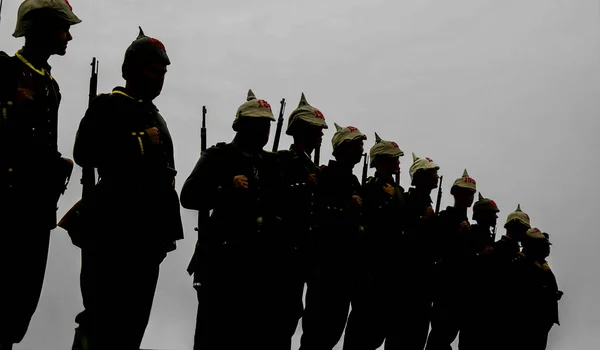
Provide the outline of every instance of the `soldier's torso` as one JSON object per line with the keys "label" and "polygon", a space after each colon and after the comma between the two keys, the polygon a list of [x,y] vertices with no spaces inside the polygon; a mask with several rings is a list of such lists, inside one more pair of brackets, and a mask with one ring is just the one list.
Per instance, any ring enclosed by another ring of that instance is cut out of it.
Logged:
{"label": "soldier's torso", "polygon": [[[112,185],[143,189],[152,188],[170,187],[175,173],[173,155],[173,143],[165,121],[152,103],[145,103],[114,92],[110,94],[105,94],[97,97],[99,103],[91,104],[95,110],[92,114],[96,120],[96,124],[93,136],[100,150],[97,154],[97,166],[100,177],[103,181]],[[149,142],[144,130],[155,127],[159,130],[160,144],[154,144]]]}
{"label": "soldier's torso", "polygon": [[[78,152],[96,166],[100,178],[94,192],[94,201],[100,221],[103,225],[113,225],[127,231],[142,233],[148,238],[153,236],[170,242],[183,238],[183,230],[181,222],[179,199],[174,186],[176,172],[173,159],[173,145],[166,123],[154,105],[150,103],[143,103],[114,92],[110,94],[100,94],[92,103],[85,118],[92,118],[83,131],[80,126],[78,137],[90,139],[80,140]],[[149,136],[143,134],[145,129],[156,127],[159,131],[160,144],[154,144],[149,140]],[[117,226],[116,221],[125,223]]]}
{"label": "soldier's torso", "polygon": [[[276,154],[262,151],[252,155],[245,153],[233,143],[226,144],[222,143],[207,150],[211,157],[216,159],[212,175],[217,181],[210,185],[216,187],[217,193],[209,223],[214,239],[224,241],[245,243],[260,240],[268,240],[276,235],[275,239],[284,239],[284,232],[280,232],[282,216],[282,212],[285,207],[283,192],[283,180]],[[245,176],[248,180],[248,189],[234,189],[233,178],[240,175]]]}
{"label": "soldier's torso", "polygon": [[[375,235],[387,241],[399,238],[405,225],[406,207],[403,188],[395,184],[392,178],[387,178],[377,173],[373,177],[369,178],[364,188],[364,201],[365,221],[369,231],[369,235]],[[382,189],[386,184],[394,187],[394,195],[390,195]]]}
{"label": "soldier's torso", "polygon": [[413,259],[422,263],[431,264],[437,257],[437,241],[438,235],[437,218],[429,219],[424,218],[427,208],[432,206],[432,201],[429,194],[425,194],[418,191],[413,187],[405,194],[406,208],[406,224],[402,238],[403,253],[407,259]]}
{"label": "soldier's torso", "polygon": [[314,207],[314,194],[316,185],[308,181],[309,175],[314,174],[318,176],[320,171],[307,154],[293,146],[288,150],[279,151],[278,156],[281,164],[286,196],[289,196],[289,206],[286,211],[285,216],[291,229],[297,231],[307,231],[311,223]]}
{"label": "soldier's torso", "polygon": [[348,207],[353,195],[361,196],[362,190],[360,183],[349,167],[349,169],[342,167],[335,161],[330,161],[329,165],[322,170],[319,179],[316,192],[316,204],[317,202],[316,221],[321,229],[319,234],[327,236],[332,239],[338,238],[347,239],[355,238],[359,230],[362,219],[362,210],[358,207]]}
{"label": "soldier's torso", "polygon": [[[2,73],[2,82],[0,82],[0,153],[1,170],[4,182],[9,181],[16,187],[27,188],[33,188],[37,191],[46,187],[47,174],[51,172],[58,165],[57,134],[58,110],[61,98],[58,84],[49,73],[49,66],[42,70],[36,68],[23,62],[17,57],[9,57],[2,53],[0,57],[0,69]],[[33,100],[25,98],[26,90],[33,94]]]}

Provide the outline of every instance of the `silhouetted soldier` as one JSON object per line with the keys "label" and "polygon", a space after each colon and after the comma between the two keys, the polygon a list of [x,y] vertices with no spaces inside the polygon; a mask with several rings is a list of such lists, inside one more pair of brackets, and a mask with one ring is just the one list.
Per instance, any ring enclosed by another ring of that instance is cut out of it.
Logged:
{"label": "silhouetted soldier", "polygon": [[470,226],[466,242],[466,251],[465,272],[466,276],[465,291],[468,297],[462,309],[462,321],[460,332],[460,350],[479,350],[494,340],[496,329],[492,329],[489,323],[489,305],[494,303],[491,284],[495,277],[491,268],[489,259],[493,250],[492,245],[494,244],[495,232],[499,209],[494,200],[483,197],[480,191],[478,201],[473,204],[473,218],[477,223]]}
{"label": "silhouetted soldier", "polygon": [[434,289],[434,299],[430,333],[427,341],[426,350],[451,350],[451,344],[457,336],[463,322],[464,311],[470,296],[469,290],[466,288],[470,277],[467,273],[467,258],[466,243],[469,235],[470,225],[467,215],[467,210],[473,203],[476,190],[476,181],[470,177],[465,169],[462,177],[456,180],[451,188],[451,194],[454,198],[454,206],[448,206],[445,210],[440,212],[439,217],[440,242],[442,246],[440,260],[436,266],[436,281]]}
{"label": "silhouetted soldier", "polygon": [[286,230],[282,222],[283,212],[287,206],[282,175],[277,155],[263,150],[268,141],[271,122],[275,120],[268,102],[257,98],[249,90],[247,101],[238,108],[233,125],[236,136],[231,143],[219,143],[203,152],[195,167],[183,186],[180,202],[186,209],[213,211],[205,226],[207,230],[199,232],[199,248],[196,272],[196,287],[199,301],[197,317],[194,349],[289,349],[292,345],[288,322],[283,321],[294,312],[291,291],[298,278],[289,272],[294,262],[294,239]]}
{"label": "silhouetted soldier", "polygon": [[395,349],[422,350],[425,345],[429,328],[432,299],[433,275],[433,267],[439,256],[439,233],[437,227],[437,215],[432,208],[431,191],[437,187],[439,166],[429,158],[417,158],[413,153],[413,163],[409,169],[412,186],[406,194],[407,212],[406,226],[401,241],[401,249],[399,254],[400,278],[404,287],[398,296],[402,312],[399,316],[399,323],[404,335],[403,339],[387,339],[386,348]]}
{"label": "silhouetted soldier", "polygon": [[58,130],[58,112],[61,96],[58,84],[51,74],[51,68],[47,62],[51,55],[65,56],[68,43],[72,38],[69,27],[82,21],[73,13],[70,5],[65,0],[26,0],[19,6],[14,37],[25,37],[25,45],[12,57],[0,51],[0,214],[0,349],[12,349],[12,344],[21,342],[27,331],[31,319],[37,307],[43,284],[49,248],[50,231],[56,227],[57,202],[66,187],[73,165],[70,159],[62,158],[57,146]]}
{"label": "silhouetted soldier", "polygon": [[74,146],[74,159],[81,168],[96,168],[100,179],[86,205],[87,224],[82,249],[81,287],[85,310],[75,320],[81,325],[78,331],[88,339],[90,349],[139,349],[149,318],[159,275],[159,267],[168,252],[175,249],[175,241],[183,238],[179,199],[174,187],[176,171],[174,163],[173,144],[166,123],[152,101],[161,94],[169,60],[164,45],[157,39],[145,36],[140,27],[139,35],[126,50],[121,73],[126,82],[125,87],[115,87],[110,94],[101,94],[93,99],[80,124]]}
{"label": "silhouetted soldier", "polygon": [[550,242],[547,235],[535,227],[527,231],[526,237],[523,241],[523,251],[514,264],[512,269],[516,275],[516,284],[519,290],[518,305],[518,313],[515,317],[518,323],[517,328],[519,335],[515,340],[514,349],[541,350],[546,350],[548,334],[554,324],[559,325],[558,310],[558,302],[562,296],[563,292],[559,290],[556,279],[546,260],[550,253]]}
{"label": "silhouetted soldier", "polygon": [[507,331],[502,333],[502,336],[497,336],[489,344],[489,348],[493,350],[513,349],[518,343],[520,334],[516,324],[517,316],[519,312],[519,300],[521,292],[517,284],[518,280],[511,265],[520,257],[520,248],[519,243],[525,239],[527,230],[531,228],[529,216],[521,210],[519,204],[516,210],[508,215],[504,227],[507,233],[492,245],[493,250],[489,257],[489,274],[491,278],[488,284],[489,288],[486,293],[493,302],[489,305],[488,312],[480,321],[490,329],[499,329],[504,326]]}
{"label": "silhouetted soldier", "polygon": [[300,349],[304,350],[321,349],[331,349],[338,343],[344,330],[349,310],[351,298],[355,285],[356,275],[356,243],[361,230],[362,212],[361,185],[352,171],[354,166],[360,162],[363,152],[363,144],[367,137],[353,126],[341,127],[335,123],[336,131],[332,139],[334,160],[330,160],[328,166],[321,171],[316,191],[315,231],[312,236],[315,252],[312,258],[316,259],[317,274],[308,281],[305,311],[302,322],[303,330]]}
{"label": "silhouetted soldier", "polygon": [[369,178],[363,188],[364,197],[363,204],[365,219],[365,233],[360,244],[363,258],[358,261],[358,270],[359,285],[352,299],[352,309],[349,316],[344,341],[344,349],[378,349],[384,341],[391,343],[401,344],[404,330],[397,323],[402,311],[399,307],[398,296],[402,287],[397,263],[405,213],[404,189],[395,183],[393,176],[399,173],[400,158],[404,153],[395,142],[383,140],[375,133],[376,144],[370,150],[371,167],[376,167],[375,175]]}
{"label": "silhouetted soldier", "polygon": [[294,334],[303,311],[303,297],[304,285],[310,274],[314,271],[309,258],[311,250],[308,243],[313,221],[314,203],[314,194],[320,169],[312,160],[311,155],[314,150],[322,144],[323,129],[328,128],[323,115],[319,110],[310,105],[302,93],[299,105],[289,116],[286,134],[293,136],[294,141],[289,150],[280,150],[278,154],[282,167],[286,190],[290,205],[285,212],[285,218],[287,230],[295,239],[297,265],[287,273],[297,275],[297,285],[294,289],[294,302],[296,306],[295,312],[290,315],[290,326],[289,331]]}

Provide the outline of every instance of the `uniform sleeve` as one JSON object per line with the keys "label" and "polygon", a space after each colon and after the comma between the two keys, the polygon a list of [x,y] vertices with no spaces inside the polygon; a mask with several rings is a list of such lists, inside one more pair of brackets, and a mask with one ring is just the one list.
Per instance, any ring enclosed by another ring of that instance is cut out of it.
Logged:
{"label": "uniform sleeve", "polygon": [[202,153],[200,158],[189,176],[186,180],[182,188],[180,198],[181,204],[184,208],[192,210],[208,210],[213,209],[217,206],[217,201],[221,201],[230,194],[234,193],[234,187],[232,179],[227,183],[219,174],[220,166],[220,156],[217,147],[211,147]]}
{"label": "uniform sleeve", "polygon": [[98,148],[100,146],[100,142],[98,134],[99,128],[98,121],[98,117],[100,113],[100,105],[97,97],[92,101],[80,123],[76,135],[73,152],[74,162],[81,167],[85,168],[90,167],[97,167],[100,163]]}

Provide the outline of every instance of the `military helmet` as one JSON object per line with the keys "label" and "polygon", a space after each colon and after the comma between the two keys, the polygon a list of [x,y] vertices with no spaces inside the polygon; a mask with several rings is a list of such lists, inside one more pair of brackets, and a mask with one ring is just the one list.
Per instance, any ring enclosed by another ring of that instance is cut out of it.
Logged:
{"label": "military helmet", "polygon": [[526,233],[526,239],[524,242],[525,244],[530,243],[543,243],[548,245],[552,245],[550,241],[549,240],[549,235],[543,232],[538,228],[530,228]]}
{"label": "military helmet", "polygon": [[381,139],[379,135],[375,132],[375,145],[371,147],[369,154],[370,160],[370,166],[371,168],[375,167],[374,162],[376,156],[385,156],[383,155],[394,157],[400,157],[404,155],[404,153],[399,147],[397,143],[392,141],[388,141]]}
{"label": "military helmet", "polygon": [[333,135],[332,140],[333,152],[341,145],[347,142],[350,142],[358,140],[366,140],[367,136],[362,133],[357,127],[351,126],[342,127],[335,123],[334,124],[337,132]]}
{"label": "military helmet", "polygon": [[425,158],[421,158],[417,157],[414,153],[412,153],[413,159],[413,163],[409,170],[409,174],[412,182],[414,181],[414,177],[418,172],[428,170],[439,170],[440,167],[435,163],[434,163],[432,159],[427,157]]}
{"label": "military helmet", "polygon": [[476,190],[476,181],[472,178],[469,175],[466,169],[465,169],[461,178],[456,179],[453,184],[451,188],[457,187],[462,188],[473,191],[474,193]]}
{"label": "military helmet", "polygon": [[520,205],[519,203],[518,206],[516,210],[508,215],[505,225],[509,224],[509,223],[514,221],[518,222],[522,224],[528,228],[531,228],[529,216],[521,210]]}
{"label": "military helmet", "polygon": [[[72,7],[67,0],[24,0],[18,8],[16,28],[13,34],[14,37],[23,37],[32,29],[35,24],[34,21],[41,19],[47,20],[50,13],[57,19],[69,25],[74,25],[79,23],[82,21],[72,12]],[[35,13],[39,13],[40,10],[44,10],[44,17],[33,18]]]}
{"label": "military helmet", "polygon": [[473,205],[473,218],[475,221],[475,218],[478,214],[486,212],[492,212],[497,213],[500,211],[497,205],[494,200],[486,198],[485,199],[482,195],[480,191],[478,195],[478,199]]}
{"label": "military helmet", "polygon": [[290,115],[288,119],[288,125],[286,130],[286,134],[292,136],[298,129],[299,125],[303,123],[324,129],[328,128],[323,113],[308,103],[303,92],[298,106]]}
{"label": "military helmet", "polygon": [[166,52],[166,49],[164,45],[160,40],[146,36],[140,26],[139,29],[139,33],[137,37],[129,46],[126,50],[122,67],[122,75],[125,79],[134,68],[137,65],[145,63],[157,63],[166,65],[170,65],[170,60]]}
{"label": "military helmet", "polygon": [[241,105],[238,109],[234,120],[232,126],[235,131],[237,131],[236,126],[241,120],[252,118],[262,118],[270,120],[275,121],[270,104],[266,101],[257,99],[251,89],[249,89],[246,102]]}

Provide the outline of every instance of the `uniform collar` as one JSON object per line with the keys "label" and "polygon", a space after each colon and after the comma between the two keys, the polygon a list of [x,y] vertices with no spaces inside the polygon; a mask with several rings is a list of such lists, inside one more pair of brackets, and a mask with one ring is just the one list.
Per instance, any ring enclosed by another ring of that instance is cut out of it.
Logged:
{"label": "uniform collar", "polygon": [[32,70],[42,76],[44,76],[48,75],[52,80],[54,79],[50,73],[51,69],[50,65],[46,62],[41,68],[37,68],[22,55],[23,51],[23,49],[19,49],[15,54],[16,57]]}
{"label": "uniform collar", "polygon": [[139,103],[144,103],[142,104],[148,103],[158,112],[158,108],[151,102],[147,102],[142,99],[138,99],[128,94],[128,93],[125,88],[121,86],[117,86],[112,90],[112,94],[116,94],[119,95],[124,96]]}

